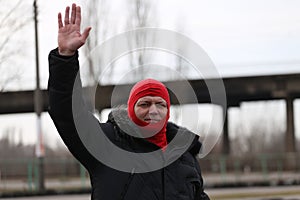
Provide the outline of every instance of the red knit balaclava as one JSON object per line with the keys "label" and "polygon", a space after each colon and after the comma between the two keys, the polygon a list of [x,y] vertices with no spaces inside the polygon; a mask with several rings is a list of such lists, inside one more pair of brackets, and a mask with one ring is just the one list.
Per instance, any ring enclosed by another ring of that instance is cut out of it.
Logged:
{"label": "red knit balaclava", "polygon": [[[131,90],[128,101],[128,115],[131,120],[140,127],[140,128],[144,133],[150,130],[155,130],[156,134],[150,137],[145,136],[147,140],[153,143],[161,148],[165,147],[167,145],[166,134],[166,128],[169,117],[170,109],[170,101],[169,94],[165,85],[158,81],[153,79],[145,79],[135,84]],[[135,113],[134,109],[136,102],[141,98],[146,96],[158,96],[162,98],[166,101],[167,105],[167,109],[168,109],[166,117],[160,122],[154,124],[150,124],[139,119],[137,117]]]}

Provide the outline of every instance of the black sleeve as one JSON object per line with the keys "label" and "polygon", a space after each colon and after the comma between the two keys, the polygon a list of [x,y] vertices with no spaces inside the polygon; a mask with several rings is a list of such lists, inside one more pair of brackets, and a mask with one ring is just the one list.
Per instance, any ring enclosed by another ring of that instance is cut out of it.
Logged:
{"label": "black sleeve", "polygon": [[81,117],[86,119],[90,123],[99,123],[92,113],[88,112],[85,106],[82,95],[81,96],[82,91],[81,82],[79,81],[77,85],[74,86],[75,79],[79,71],[78,51],[74,56],[67,57],[59,55],[57,49],[55,49],[50,52],[48,59],[49,59],[49,78],[48,82],[49,104],[49,113],[62,139],[70,151],[74,156],[78,160],[89,170],[99,164],[100,164],[89,152],[82,142],[78,134],[74,121],[72,106],[72,97],[73,91],[81,97],[77,101],[75,106],[80,108],[80,113]]}
{"label": "black sleeve", "polygon": [[200,180],[201,184],[196,193],[196,199],[194,200],[210,200],[209,196],[204,192],[204,185],[202,176],[200,166],[198,160],[197,161],[196,157],[194,157],[196,161],[196,168],[198,173],[200,177]]}

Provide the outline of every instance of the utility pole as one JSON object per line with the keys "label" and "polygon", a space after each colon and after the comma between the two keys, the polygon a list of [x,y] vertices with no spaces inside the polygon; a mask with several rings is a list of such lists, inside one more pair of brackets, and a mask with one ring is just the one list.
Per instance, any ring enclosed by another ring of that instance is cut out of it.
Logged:
{"label": "utility pole", "polygon": [[37,0],[34,0],[33,6],[34,8],[34,15],[35,37],[35,47],[36,53],[35,51],[36,59],[36,87],[34,95],[34,98],[35,112],[37,116],[37,140],[35,152],[36,158],[36,168],[35,172],[36,182],[36,188],[39,192],[43,192],[45,190],[44,179],[44,154],[45,154],[44,150],[42,134],[41,121],[42,106],[43,102],[42,101],[42,97],[40,87],[39,66],[39,58],[38,37],[38,21]]}

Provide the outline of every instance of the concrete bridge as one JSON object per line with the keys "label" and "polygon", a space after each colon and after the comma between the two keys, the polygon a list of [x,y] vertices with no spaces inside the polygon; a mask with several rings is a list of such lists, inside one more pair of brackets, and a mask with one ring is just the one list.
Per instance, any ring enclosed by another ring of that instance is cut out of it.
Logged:
{"label": "concrete bridge", "polygon": [[[253,76],[245,77],[222,78],[226,93],[226,102],[212,102],[210,92],[207,86],[210,85],[217,87],[211,89],[215,92],[219,92],[218,84],[213,84],[221,81],[216,79],[194,80],[189,80],[188,82],[196,94],[197,99],[197,103],[213,103],[221,105],[224,109],[225,121],[223,135],[223,153],[230,154],[230,144],[228,130],[228,121],[227,114],[228,108],[235,106],[239,106],[241,102],[252,101],[267,100],[284,99],[286,103],[287,128],[285,138],[285,146],[286,152],[296,152],[295,140],[294,113],[293,102],[296,98],[300,98],[300,74],[288,74],[284,75]],[[13,91],[9,92],[4,92],[0,93],[0,114],[34,112],[34,98],[38,98],[36,91]],[[111,98],[115,85],[107,85],[103,86],[98,86],[95,95],[95,108],[100,111],[105,108],[110,108],[112,99]],[[170,91],[171,104],[178,104],[178,94],[185,98],[180,100],[180,104],[185,103],[183,104],[195,103],[190,95],[185,91],[187,90],[185,82],[181,81],[174,81],[170,82],[165,82],[168,88],[176,88],[176,95]],[[113,99],[113,104],[126,103],[131,86],[132,87],[131,83],[126,85],[118,85],[119,91],[118,89],[117,97]],[[40,91],[40,96],[42,100],[42,110],[47,112],[48,104],[47,90]],[[91,89],[89,88],[85,88],[85,93]]]}

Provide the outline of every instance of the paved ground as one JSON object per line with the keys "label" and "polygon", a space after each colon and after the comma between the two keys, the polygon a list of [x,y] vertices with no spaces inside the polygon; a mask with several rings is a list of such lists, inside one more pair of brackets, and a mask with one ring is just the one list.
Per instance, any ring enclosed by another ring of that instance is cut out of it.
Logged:
{"label": "paved ground", "polygon": [[[207,189],[207,192],[210,196],[212,200],[219,200],[224,199],[229,200],[236,200],[240,199],[247,200],[300,200],[300,186],[284,186],[280,187],[257,187],[237,188],[215,189]],[[90,200],[90,195],[72,195],[50,196],[29,197],[17,198],[0,198],[2,200],[10,200],[14,199],[21,200],[74,200]]]}
{"label": "paved ground", "polygon": [[234,199],[261,200],[300,200],[300,186],[277,186],[275,187],[255,187],[233,188],[228,188],[212,189],[208,189],[207,192],[212,198],[213,199]]}
{"label": "paved ground", "polygon": [[0,198],[2,200],[10,200],[14,199],[23,200],[90,200],[90,195],[63,195],[61,196],[47,196],[31,197],[14,198]]}

